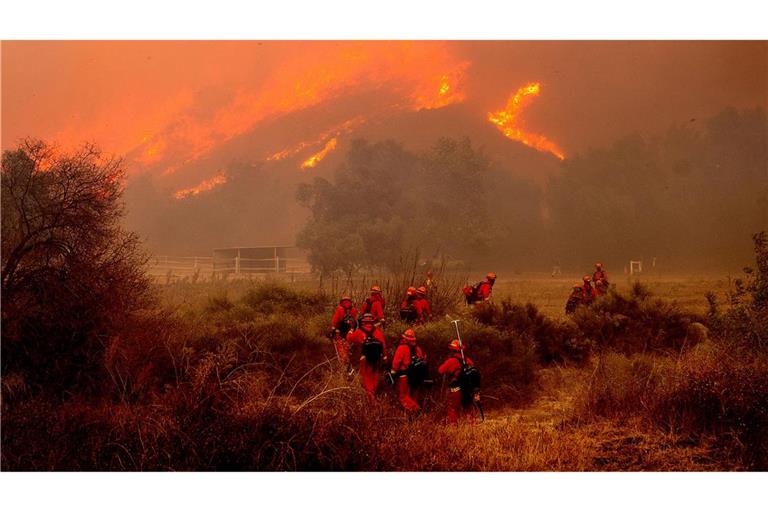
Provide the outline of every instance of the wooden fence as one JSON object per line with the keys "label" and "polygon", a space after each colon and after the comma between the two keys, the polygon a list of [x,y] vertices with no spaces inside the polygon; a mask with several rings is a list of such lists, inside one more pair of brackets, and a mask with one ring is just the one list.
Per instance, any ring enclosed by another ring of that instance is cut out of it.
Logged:
{"label": "wooden fence", "polygon": [[306,260],[297,258],[285,258],[277,257],[262,259],[253,259],[237,257],[230,258],[203,256],[163,256],[154,256],[149,263],[149,274],[155,278],[164,278],[176,280],[180,278],[199,278],[203,279],[221,277],[243,277],[272,274],[278,276],[284,276],[292,280],[298,278],[308,278],[312,276],[311,269]]}

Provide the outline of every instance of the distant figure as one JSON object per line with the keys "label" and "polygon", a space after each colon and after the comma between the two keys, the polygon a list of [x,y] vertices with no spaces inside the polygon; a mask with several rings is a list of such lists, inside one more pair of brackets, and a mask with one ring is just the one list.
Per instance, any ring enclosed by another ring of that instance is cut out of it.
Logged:
{"label": "distant figure", "polygon": [[595,264],[596,269],[592,277],[597,295],[603,295],[607,293],[609,289],[609,283],[607,275],[605,271],[602,263],[599,262]]}
{"label": "distant figure", "polygon": [[378,285],[373,285],[370,290],[370,297],[366,298],[362,304],[360,310],[361,315],[370,314],[374,317],[376,324],[384,324],[384,307],[385,303],[381,289]]}
{"label": "distant figure", "polygon": [[422,286],[416,290],[416,295],[417,299],[413,302],[416,310],[417,318],[418,323],[422,324],[430,320],[432,313],[430,304],[426,297],[427,291],[426,287]]}
{"label": "distant figure", "polygon": [[418,299],[416,292],[416,288],[411,286],[406,290],[406,296],[400,305],[400,317],[402,321],[409,323],[415,323],[419,318],[416,305],[415,303]]}
{"label": "distant figure", "polygon": [[431,270],[426,272],[426,278],[423,286],[426,290],[427,295],[432,295],[434,291],[435,287],[435,285],[433,277],[433,273]]}
{"label": "distant figure", "polygon": [[579,305],[583,304],[583,287],[581,283],[576,283],[573,287],[570,295],[566,303],[565,310],[566,315],[570,315],[574,313]]}
{"label": "distant figure", "polygon": [[486,275],[486,279],[471,286],[468,285],[462,289],[465,296],[465,300],[469,306],[478,302],[489,302],[491,295],[493,286],[497,277],[496,273],[490,272]]}
{"label": "distant figure", "polygon": [[591,276],[585,275],[583,278],[582,301],[583,305],[590,305],[594,300],[597,296],[597,292],[592,285],[591,280]]}

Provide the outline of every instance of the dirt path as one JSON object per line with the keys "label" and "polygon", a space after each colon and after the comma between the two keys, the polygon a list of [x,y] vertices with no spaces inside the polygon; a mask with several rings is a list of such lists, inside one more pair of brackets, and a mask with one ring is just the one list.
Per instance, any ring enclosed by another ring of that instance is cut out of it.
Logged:
{"label": "dirt path", "polygon": [[488,422],[512,421],[533,435],[544,430],[554,432],[579,445],[580,449],[587,451],[591,461],[588,465],[590,470],[601,471],[717,471],[742,469],[727,461],[727,454],[721,453],[716,447],[716,439],[705,439],[697,440],[665,433],[655,428],[641,425],[639,421],[622,421],[607,419],[592,421],[579,421],[575,413],[576,401],[579,391],[588,384],[592,369],[560,368],[554,367],[540,370],[541,392],[535,401],[525,408],[501,410],[489,415]]}

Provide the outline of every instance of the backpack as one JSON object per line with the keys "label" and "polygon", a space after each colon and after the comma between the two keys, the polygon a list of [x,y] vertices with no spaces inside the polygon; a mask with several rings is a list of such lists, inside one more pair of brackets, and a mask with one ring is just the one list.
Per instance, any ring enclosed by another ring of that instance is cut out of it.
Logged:
{"label": "backpack", "polygon": [[472,304],[478,300],[478,295],[481,285],[486,281],[481,281],[473,285],[469,285],[465,286],[462,290],[465,296],[467,304]]}
{"label": "backpack", "polygon": [[400,318],[405,322],[412,323],[418,320],[418,314],[414,303],[416,299],[415,297],[409,297],[401,304],[400,311]]}
{"label": "backpack", "polygon": [[349,308],[344,308],[345,311],[345,315],[339,324],[338,329],[342,338],[345,338],[348,332],[356,328],[356,320],[353,319],[351,315],[351,307]]}
{"label": "backpack", "polygon": [[367,336],[362,345],[362,354],[369,364],[376,364],[381,358],[383,354],[383,344],[372,335]]}
{"label": "backpack", "polygon": [[426,361],[422,358],[418,356],[418,350],[410,345],[407,345],[410,353],[410,363],[405,372],[407,377],[409,386],[413,388],[421,386],[428,377],[428,369]]}
{"label": "backpack", "polygon": [[463,361],[461,361],[461,370],[456,380],[457,385],[460,389],[461,395],[461,402],[465,405],[471,404],[474,400],[475,395],[480,391],[480,372],[476,367],[467,364]]}

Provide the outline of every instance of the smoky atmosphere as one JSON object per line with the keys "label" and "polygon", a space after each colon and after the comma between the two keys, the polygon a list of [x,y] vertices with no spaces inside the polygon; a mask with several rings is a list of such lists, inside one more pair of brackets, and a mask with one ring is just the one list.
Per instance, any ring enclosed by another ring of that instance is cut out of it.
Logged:
{"label": "smoky atmosphere", "polygon": [[768,460],[768,41],[2,41],[2,469],[44,471],[320,471],[766,471]]}

